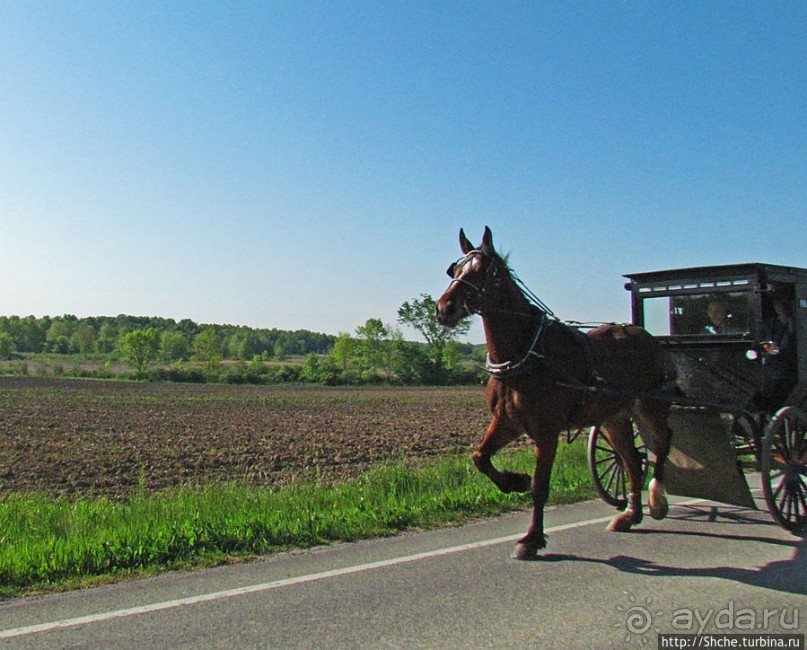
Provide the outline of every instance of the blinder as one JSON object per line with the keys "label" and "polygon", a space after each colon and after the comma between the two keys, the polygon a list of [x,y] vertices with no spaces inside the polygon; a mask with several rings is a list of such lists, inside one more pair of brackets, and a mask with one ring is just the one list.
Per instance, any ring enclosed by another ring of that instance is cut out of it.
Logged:
{"label": "blinder", "polygon": [[447,270],[447,275],[452,278],[452,284],[457,283],[466,285],[472,289],[473,293],[465,298],[463,306],[467,314],[482,313],[479,303],[486,290],[486,287],[491,280],[497,285],[499,280],[497,267],[491,266],[482,269],[482,284],[478,285],[471,282],[461,277],[456,277],[458,272],[464,267],[474,261],[476,255],[483,255],[481,250],[475,249],[468,252],[464,257],[460,258],[449,266]]}

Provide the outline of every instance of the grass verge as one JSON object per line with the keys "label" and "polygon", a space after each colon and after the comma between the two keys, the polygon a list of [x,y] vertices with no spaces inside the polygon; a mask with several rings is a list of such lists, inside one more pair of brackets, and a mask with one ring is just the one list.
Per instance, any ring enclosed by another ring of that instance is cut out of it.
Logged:
{"label": "grass verge", "polygon": [[[478,516],[497,514],[529,506],[528,495],[504,495],[465,458],[451,458],[416,465],[388,464],[370,471],[359,479],[333,486],[298,484],[276,491],[235,484],[173,490],[152,495],[140,494],[123,503],[102,499],[67,500],[33,495],[13,495],[0,502],[0,598],[35,591],[76,586],[87,581],[115,578],[173,568],[214,564],[270,552],[393,534],[403,530],[453,524]],[[591,497],[594,491],[586,466],[584,445],[561,445],[553,472],[551,503],[565,503]],[[499,454],[497,465],[516,471],[533,472],[534,457],[531,448]]]}

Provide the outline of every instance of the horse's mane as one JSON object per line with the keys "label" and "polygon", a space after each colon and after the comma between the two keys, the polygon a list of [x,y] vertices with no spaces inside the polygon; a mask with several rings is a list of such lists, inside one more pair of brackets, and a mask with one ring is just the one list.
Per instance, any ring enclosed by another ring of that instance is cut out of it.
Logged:
{"label": "horse's mane", "polygon": [[509,264],[510,253],[502,255],[492,249],[484,252],[486,252],[498,262],[513,285],[513,290],[518,293],[523,300],[537,313],[541,313],[554,318],[554,312],[539,298],[532,292],[518,276]]}

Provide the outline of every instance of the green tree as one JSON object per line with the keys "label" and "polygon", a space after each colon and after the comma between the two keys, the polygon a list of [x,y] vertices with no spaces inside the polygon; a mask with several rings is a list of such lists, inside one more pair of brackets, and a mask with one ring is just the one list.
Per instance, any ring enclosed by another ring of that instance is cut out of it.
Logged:
{"label": "green tree", "polygon": [[305,362],[301,371],[301,378],[305,381],[312,382],[316,382],[320,381],[321,357],[313,353],[306,356]]}
{"label": "green tree", "polygon": [[61,354],[68,354],[70,351],[70,338],[73,333],[73,327],[71,321],[60,318],[54,318],[46,334],[46,343],[47,351],[54,352]]}
{"label": "green tree", "polygon": [[95,329],[87,322],[80,322],[70,338],[70,343],[71,349],[82,354],[87,354],[95,352],[96,348],[96,339],[97,337]]}
{"label": "green tree", "polygon": [[422,344],[402,340],[394,341],[395,350],[394,363],[394,372],[398,379],[405,384],[413,384],[432,383],[434,379],[433,375],[434,367],[429,357],[427,347]]}
{"label": "green tree", "polygon": [[113,352],[118,345],[118,333],[115,325],[111,322],[107,321],[100,326],[98,336],[96,340],[96,350],[102,354],[107,354]]}
{"label": "green tree", "polygon": [[344,373],[348,371],[351,365],[355,362],[356,356],[356,340],[348,333],[344,332],[340,332],[333,345],[330,356],[336,366]]}
{"label": "green tree", "polygon": [[211,327],[205,327],[200,333],[195,336],[193,346],[195,358],[203,363],[206,369],[210,371],[214,371],[222,359],[221,348],[222,346],[221,341],[216,331]]}
{"label": "green tree", "polygon": [[143,376],[150,365],[160,357],[160,333],[154,328],[149,328],[145,330],[136,329],[124,335],[120,341],[120,351],[125,361],[135,367],[138,375]]}
{"label": "green tree", "polygon": [[45,335],[50,326],[50,320],[46,317],[39,320],[32,316],[21,318],[17,316],[0,318],[0,329],[12,337],[15,345],[16,351],[21,352],[32,352],[37,353],[42,352],[45,340]]}
{"label": "green tree", "polygon": [[438,322],[436,315],[436,301],[427,294],[421,294],[420,298],[411,302],[405,301],[398,310],[398,319],[401,324],[412,327],[422,335],[429,347],[431,360],[435,367],[435,373],[439,379],[443,377],[444,355],[448,343],[467,333],[470,328],[470,320],[463,321],[453,328],[445,327]]}
{"label": "green tree", "polygon": [[356,330],[358,341],[357,349],[362,366],[371,374],[377,373],[382,368],[387,366],[385,357],[390,329],[379,319],[371,318],[366,321],[365,325],[359,326]]}
{"label": "green tree", "polygon": [[188,359],[190,355],[190,344],[185,335],[177,331],[164,331],[162,334],[162,349],[164,361],[169,362],[184,360]]}
{"label": "green tree", "polygon": [[461,344],[455,340],[447,341],[443,350],[442,356],[446,369],[451,370],[457,368],[462,357]]}
{"label": "green tree", "polygon": [[15,351],[16,347],[12,336],[6,332],[0,332],[0,359],[9,359]]}

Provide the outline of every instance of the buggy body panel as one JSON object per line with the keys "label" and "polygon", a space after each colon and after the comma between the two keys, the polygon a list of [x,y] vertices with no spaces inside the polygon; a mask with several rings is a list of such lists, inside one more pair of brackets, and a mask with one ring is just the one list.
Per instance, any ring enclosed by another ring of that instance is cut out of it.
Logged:
{"label": "buggy body panel", "polygon": [[[647,328],[667,348],[671,367],[670,379],[674,387],[689,398],[724,405],[728,408],[748,408],[750,399],[759,391],[763,380],[761,359],[751,360],[746,357],[749,350],[761,348],[764,323],[775,316],[773,301],[774,289],[792,302],[797,345],[797,379],[795,388],[786,401],[788,405],[803,406],[807,391],[807,269],[759,263],[684,268],[629,274],[625,288],[631,292],[632,323]],[[709,309],[721,304],[726,313],[726,327],[718,330],[709,321]]]}

